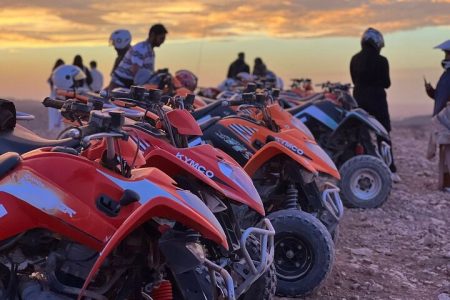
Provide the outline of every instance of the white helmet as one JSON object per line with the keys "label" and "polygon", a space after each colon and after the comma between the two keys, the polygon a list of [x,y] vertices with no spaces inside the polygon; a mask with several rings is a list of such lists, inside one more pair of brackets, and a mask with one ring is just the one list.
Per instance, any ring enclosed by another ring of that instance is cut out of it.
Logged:
{"label": "white helmet", "polygon": [[86,77],[85,73],[78,67],[73,65],[62,65],[55,69],[52,74],[52,79],[54,87],[58,89],[71,89],[76,87],[75,85],[75,81],[85,79]]}
{"label": "white helmet", "polygon": [[378,50],[381,50],[385,45],[383,36],[380,31],[377,30],[373,28],[369,27],[363,34],[361,40],[361,44],[365,44],[365,43],[370,45]]}
{"label": "white helmet", "polygon": [[110,44],[114,46],[117,49],[123,49],[130,45],[132,38],[131,34],[128,30],[124,29],[120,29],[115,31],[111,34],[111,35],[109,39]]}
{"label": "white helmet", "polygon": [[241,72],[236,75],[236,77],[237,79],[244,82],[254,81],[255,80],[255,76],[246,72]]}

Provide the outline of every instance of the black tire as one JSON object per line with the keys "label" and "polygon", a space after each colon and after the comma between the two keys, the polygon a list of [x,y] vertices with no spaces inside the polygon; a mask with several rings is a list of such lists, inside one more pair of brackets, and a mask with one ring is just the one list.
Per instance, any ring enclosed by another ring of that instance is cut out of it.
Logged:
{"label": "black tire", "polygon": [[[240,300],[249,300],[258,299],[267,300],[274,299],[277,283],[275,265],[272,263],[267,271],[258,278],[245,293],[241,295]],[[251,234],[247,240],[247,248],[251,257],[259,257],[260,249],[260,243],[258,239]]]}
{"label": "black tire", "polygon": [[350,159],[343,164],[340,169],[341,179],[340,183],[341,195],[342,200],[345,206],[351,208],[375,208],[380,206],[388,199],[392,186],[391,174],[389,169],[382,160],[374,156],[366,155],[359,155]]}
{"label": "black tire", "polygon": [[[276,231],[275,240],[275,256],[274,261],[277,273],[277,287],[276,294],[280,296],[294,297],[306,295],[315,291],[324,281],[331,271],[334,260],[334,245],[331,237],[325,226],[317,219],[311,215],[302,211],[296,210],[283,210],[272,213],[266,217],[270,219]],[[293,249],[298,253],[292,253]]]}

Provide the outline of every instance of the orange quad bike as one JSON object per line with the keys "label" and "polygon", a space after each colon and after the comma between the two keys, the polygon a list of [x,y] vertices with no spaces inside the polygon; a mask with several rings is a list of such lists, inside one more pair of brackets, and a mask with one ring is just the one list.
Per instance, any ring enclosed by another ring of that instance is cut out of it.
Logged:
{"label": "orange quad bike", "polygon": [[[291,115],[283,110],[277,103],[266,104],[267,94],[243,93],[239,100],[218,101],[192,113],[201,124],[204,133],[202,140],[219,148],[233,157],[240,163],[251,177],[263,201],[267,213],[276,231],[275,240],[275,262],[278,280],[277,294],[291,297],[310,293],[319,286],[330,272],[334,258],[334,246],[330,233],[336,237],[339,221],[343,214],[343,207],[339,194],[339,189],[329,181],[338,181],[340,177],[335,165],[328,156],[317,144],[308,129]],[[191,140],[190,144],[194,145],[203,142],[199,138]],[[249,217],[243,221],[257,222]]]}
{"label": "orange quad bike", "polygon": [[[158,129],[146,123],[129,120],[123,128],[131,137],[128,141],[119,143],[122,155],[129,164],[135,166],[156,167],[175,179],[177,183],[199,196],[210,208],[226,229],[227,240],[231,246],[229,251],[220,251],[216,248],[208,248],[208,258],[214,262],[219,262],[226,271],[230,273],[235,285],[235,295],[241,299],[270,299],[274,296],[276,277],[273,263],[273,237],[275,233],[268,219],[264,219],[260,226],[241,227],[237,222],[242,206],[247,206],[263,218],[265,213],[263,204],[251,180],[239,164],[226,154],[210,145],[201,145],[194,147],[187,147],[187,137],[191,135],[202,135],[201,130],[189,112],[180,108],[176,108],[166,112],[163,108],[160,89],[148,91],[138,87],[132,87],[131,91],[124,93],[116,92],[115,102],[139,104],[143,107],[152,108],[157,114]],[[72,100],[60,101],[45,99],[44,105],[60,108],[64,117],[72,120],[83,120],[93,106]],[[95,161],[101,157],[107,144],[102,140],[92,145],[81,154]],[[84,127],[67,128],[61,136],[83,136]],[[178,103],[184,103],[184,97],[165,97]],[[143,159],[136,155],[138,149]],[[191,106],[194,100],[191,94]],[[121,96],[118,101],[117,95]]]}
{"label": "orange quad bike", "polygon": [[[122,118],[117,114],[97,112],[91,115],[89,135],[84,136],[81,142],[86,148],[93,139],[104,138],[108,140],[105,156],[98,163],[79,155],[71,146],[72,142],[68,140],[58,141],[55,146],[47,139],[47,146],[21,155],[9,151],[0,157],[0,299],[39,299],[71,299],[75,297],[87,299],[170,299],[174,297],[188,299],[205,299],[204,286],[195,283],[198,275],[205,278],[205,283],[214,282],[215,271],[220,270],[220,266],[212,264],[205,258],[202,241],[209,239],[227,249],[228,245],[224,231],[216,218],[200,199],[188,191],[179,188],[169,176],[154,168],[142,168],[131,170],[118,154],[114,141],[126,139],[128,135],[121,130]],[[40,146],[44,139],[27,139],[28,143],[20,143],[21,139],[16,134],[13,122],[0,134],[0,144],[4,149],[9,146],[14,148]],[[233,299],[233,281],[228,279],[228,295]],[[202,271],[202,265],[212,269],[208,281],[206,272]],[[116,164],[111,164],[111,157],[117,157]]]}

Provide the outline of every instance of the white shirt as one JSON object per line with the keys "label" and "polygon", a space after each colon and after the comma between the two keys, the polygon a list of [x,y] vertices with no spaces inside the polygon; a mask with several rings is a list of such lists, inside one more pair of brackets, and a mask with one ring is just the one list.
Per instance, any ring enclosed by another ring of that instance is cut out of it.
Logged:
{"label": "white shirt", "polygon": [[124,79],[133,80],[134,76],[131,71],[131,67],[135,64],[140,68],[146,69],[152,73],[154,72],[155,62],[155,54],[151,45],[149,41],[145,40],[137,44],[130,48],[114,72],[112,80],[121,86],[119,77]]}
{"label": "white shirt", "polygon": [[103,77],[102,73],[95,68],[91,68],[90,71],[92,77],[92,81],[91,88],[94,92],[97,92],[101,90],[103,86]]}

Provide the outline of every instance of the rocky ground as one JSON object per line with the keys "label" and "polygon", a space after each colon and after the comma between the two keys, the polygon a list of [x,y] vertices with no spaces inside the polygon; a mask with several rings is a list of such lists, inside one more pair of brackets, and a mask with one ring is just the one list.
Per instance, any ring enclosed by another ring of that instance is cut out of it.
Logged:
{"label": "rocky ground", "polygon": [[395,124],[392,134],[395,156],[402,182],[394,185],[390,198],[381,208],[369,210],[350,209],[346,210],[342,223],[336,254],[336,262],[332,273],[323,287],[316,294],[306,299],[424,299],[450,299],[450,216],[450,193],[437,190],[437,159],[430,161],[425,158],[428,138],[428,124],[416,120],[412,122],[403,122]]}
{"label": "rocky ground", "polygon": [[[381,208],[369,210],[348,209],[342,221],[339,240],[336,247],[336,257],[334,269],[322,288],[317,293],[305,299],[345,299],[349,300],[366,299],[429,299],[450,300],[450,235],[449,231],[450,219],[450,193],[437,191],[437,159],[430,161],[424,158],[428,139],[428,125],[422,117],[407,121],[394,124],[393,139],[395,155],[402,182],[394,185],[390,198]],[[39,121],[30,121],[26,126],[48,136],[54,134],[46,131],[46,111],[38,102],[18,101],[17,105],[20,110],[36,114]]]}

